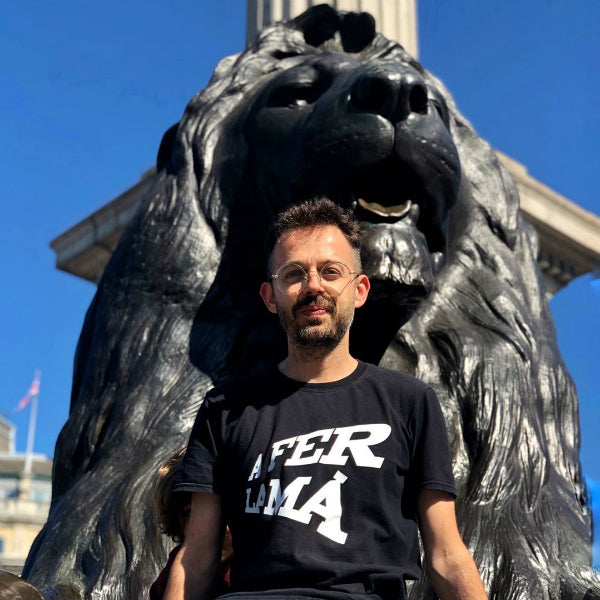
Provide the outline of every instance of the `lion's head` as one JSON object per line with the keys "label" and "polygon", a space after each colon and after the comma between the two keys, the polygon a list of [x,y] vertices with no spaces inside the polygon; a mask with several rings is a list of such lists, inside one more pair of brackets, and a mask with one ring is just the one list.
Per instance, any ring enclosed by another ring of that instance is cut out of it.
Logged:
{"label": "lion's head", "polygon": [[[221,61],[207,87],[191,100],[180,122],[166,134],[160,149],[156,182],[115,251],[85,321],[76,358],[71,413],[57,444],[52,507],[48,523],[34,544],[24,572],[38,586],[67,581],[93,598],[110,588],[110,598],[141,598],[163,563],[167,550],[153,520],[148,494],[157,465],[184,442],[204,392],[216,381],[258,368],[282,355],[284,335],[261,305],[257,290],[265,275],[264,232],[275,213],[290,204],[321,193],[354,210],[368,232],[362,262],[373,283],[373,298],[358,312],[352,334],[352,351],[359,357],[413,373],[437,389],[449,427],[460,494],[458,509],[464,535],[480,565],[492,598],[580,598],[595,584],[588,570],[590,530],[578,460],[577,404],[573,386],[560,358],[535,259],[536,241],[531,229],[519,217],[517,189],[488,147],[459,113],[444,86],[396,44],[375,33],[373,19],[364,13],[339,13],[321,5],[290,22],[266,28],[247,51]],[[412,589],[412,598],[423,598],[423,581]]]}
{"label": "lion's head", "polygon": [[431,291],[434,276],[442,266],[446,247],[446,226],[448,211],[456,201],[460,180],[460,170],[458,154],[448,129],[448,110],[443,96],[406,60],[397,46],[385,52],[369,52],[353,57],[331,49],[285,58],[280,62],[288,67],[268,79],[253,96],[246,120],[245,135],[252,173],[261,189],[261,198],[274,213],[292,203],[317,195],[329,196],[344,207],[353,209],[368,230],[364,269],[373,281],[375,297],[402,303],[405,299],[426,295]]}

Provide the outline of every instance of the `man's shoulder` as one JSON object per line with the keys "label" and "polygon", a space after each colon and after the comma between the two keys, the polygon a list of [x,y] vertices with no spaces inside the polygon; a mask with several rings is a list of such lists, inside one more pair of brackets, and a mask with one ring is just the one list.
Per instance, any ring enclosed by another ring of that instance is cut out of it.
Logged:
{"label": "man's shoulder", "polygon": [[384,385],[400,386],[405,389],[420,393],[424,393],[432,388],[429,384],[416,377],[401,371],[396,370],[368,363],[365,372],[365,376],[369,379]]}
{"label": "man's shoulder", "polygon": [[241,402],[246,400],[250,397],[256,397],[273,385],[273,381],[276,375],[276,365],[271,365],[259,371],[249,374],[237,376],[233,376],[221,382],[208,391],[204,401],[208,407],[221,407],[228,404]]}
{"label": "man's shoulder", "polygon": [[441,407],[439,399],[434,389],[426,382],[406,373],[377,366],[371,365],[366,372],[371,381],[371,386],[375,386],[383,397],[387,398],[390,403],[407,418],[421,423],[435,417],[435,413],[440,413]]}

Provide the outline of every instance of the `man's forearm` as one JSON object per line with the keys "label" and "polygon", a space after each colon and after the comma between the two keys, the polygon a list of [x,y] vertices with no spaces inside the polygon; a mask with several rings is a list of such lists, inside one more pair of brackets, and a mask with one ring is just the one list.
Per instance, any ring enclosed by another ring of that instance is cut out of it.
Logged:
{"label": "man's forearm", "polygon": [[185,540],[181,549],[177,554],[173,563],[166,590],[164,600],[204,600],[210,598],[214,583],[219,569],[224,529],[221,518],[221,502],[219,496],[211,493],[193,493],[191,503],[191,514],[185,530]]}
{"label": "man's forearm", "polygon": [[434,560],[428,564],[427,572],[434,589],[440,600],[487,600],[488,597],[483,586],[477,567],[467,548],[463,547],[448,556]]}
{"label": "man's forearm", "polygon": [[487,600],[487,596],[476,565],[469,551],[461,538],[456,521],[454,502],[448,494],[438,490],[423,490],[419,497],[419,515],[422,538],[426,557],[427,571],[431,582],[440,600]]}
{"label": "man's forearm", "polygon": [[211,596],[218,568],[218,561],[214,560],[203,563],[201,556],[194,556],[194,549],[184,545],[175,558],[171,570],[167,587],[165,593],[164,600],[208,600]]}

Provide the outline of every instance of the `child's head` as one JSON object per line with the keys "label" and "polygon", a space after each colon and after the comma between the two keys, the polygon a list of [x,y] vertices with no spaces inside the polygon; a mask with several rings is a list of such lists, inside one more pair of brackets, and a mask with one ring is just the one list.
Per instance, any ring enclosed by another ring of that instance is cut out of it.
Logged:
{"label": "child's head", "polygon": [[43,600],[41,592],[31,585],[17,576],[7,571],[0,571],[0,598],[7,600]]}
{"label": "child's head", "polygon": [[190,494],[186,492],[173,493],[173,487],[175,483],[176,475],[185,455],[185,448],[182,448],[171,455],[158,470],[154,488],[154,501],[161,532],[170,537],[177,543],[182,543],[185,537],[185,532],[190,512]]}

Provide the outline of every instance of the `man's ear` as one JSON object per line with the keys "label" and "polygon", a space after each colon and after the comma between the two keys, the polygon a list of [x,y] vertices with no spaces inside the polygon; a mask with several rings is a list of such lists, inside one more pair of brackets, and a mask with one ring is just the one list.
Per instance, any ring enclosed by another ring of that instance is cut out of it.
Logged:
{"label": "man's ear", "polygon": [[277,314],[277,307],[275,301],[274,291],[271,283],[267,282],[263,282],[260,287],[259,293],[262,299],[268,310],[272,313]]}
{"label": "man's ear", "polygon": [[368,278],[365,274],[362,274],[357,277],[356,282],[357,280],[355,291],[355,309],[364,305],[367,299],[370,288],[370,282]]}

